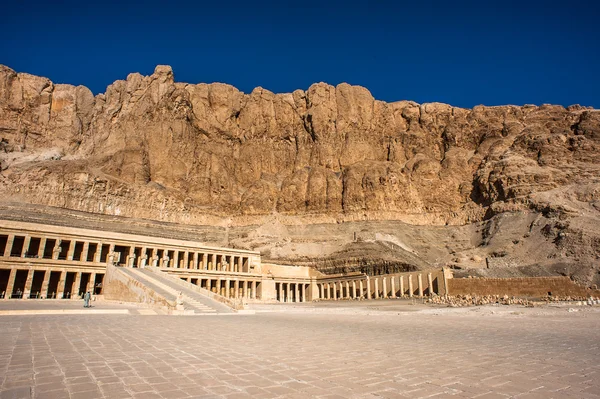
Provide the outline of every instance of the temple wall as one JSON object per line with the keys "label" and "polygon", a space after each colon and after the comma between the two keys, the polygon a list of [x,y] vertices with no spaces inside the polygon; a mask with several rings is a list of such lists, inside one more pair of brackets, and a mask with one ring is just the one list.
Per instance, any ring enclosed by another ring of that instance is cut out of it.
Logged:
{"label": "temple wall", "polygon": [[588,291],[584,288],[576,284],[567,277],[558,276],[556,277],[503,278],[456,278],[448,279],[449,295],[501,295],[529,297],[545,297],[550,294],[554,296],[578,296],[582,297],[588,295]]}

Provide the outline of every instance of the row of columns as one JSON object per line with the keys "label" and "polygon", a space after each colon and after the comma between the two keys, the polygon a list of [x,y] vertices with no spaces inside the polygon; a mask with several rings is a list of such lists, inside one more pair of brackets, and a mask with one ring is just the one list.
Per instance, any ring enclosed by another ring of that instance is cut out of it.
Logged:
{"label": "row of columns", "polygon": [[280,302],[306,302],[306,289],[308,284],[304,283],[280,282],[282,283],[277,283],[276,290],[277,288],[277,300]]}
{"label": "row of columns", "polygon": [[[145,267],[148,262],[148,253],[151,251],[149,263],[154,267],[195,270],[209,270],[233,272],[249,272],[249,258],[241,256],[199,252],[191,251],[163,250],[162,257],[159,257],[160,248],[142,248],[142,254],[136,263],[135,258],[134,247],[131,247],[130,253],[127,260],[127,266]],[[173,259],[169,256],[169,252],[173,254]]]}
{"label": "row of columns", "polygon": [[255,280],[244,280],[225,278],[201,278],[185,277],[181,279],[206,289],[212,292],[228,298],[239,299],[237,298],[257,299],[257,289],[259,283]]}
{"label": "row of columns", "polygon": [[[326,283],[319,283],[319,297],[322,299],[350,299],[363,298],[367,299],[392,298],[406,296],[411,297],[415,296],[420,297],[424,297],[424,289],[423,274],[419,273],[416,277],[417,290],[414,289],[414,277],[411,273],[407,277],[407,285],[403,276],[366,277],[368,279],[334,281]],[[433,292],[433,278],[432,273],[427,273],[427,284],[428,295],[431,296]],[[398,287],[396,287],[396,277],[398,280]],[[408,293],[405,289],[408,288]]]}
{"label": "row of columns", "polygon": [[[4,299],[10,299],[15,294],[23,299],[27,299],[31,296],[42,299],[49,298],[63,298],[65,291],[69,291],[72,298],[74,291],[77,298],[80,292],[84,293],[89,291],[95,294],[100,294],[102,289],[103,273],[87,272],[73,272],[63,269],[15,269],[8,269],[8,277],[6,281],[5,289],[1,293]],[[28,272],[22,292],[15,291],[15,286],[17,283],[17,272]],[[32,292],[33,279],[36,272],[44,274],[40,289],[36,292]],[[56,291],[49,292],[51,275],[57,276]],[[69,290],[67,290],[67,273],[71,273],[75,274]],[[83,274],[86,274],[88,278],[82,290],[80,291]],[[95,285],[97,280],[101,281]],[[0,282],[3,286],[5,282]]]}
{"label": "row of columns", "polygon": [[[148,265],[167,268],[201,270],[211,270],[235,272],[249,272],[250,258],[246,256],[221,254],[173,249],[165,249],[139,245],[120,245],[113,243],[108,243],[89,241],[68,240],[68,248],[63,247],[63,240],[59,238],[20,236],[13,234],[7,234],[3,256],[8,257],[12,256],[44,258],[44,255],[51,253],[45,249],[49,241],[53,242],[52,253],[45,258],[58,260],[61,253],[66,252],[63,256],[67,260],[88,261],[98,263],[106,262],[110,264],[120,264],[131,267],[144,267]],[[17,255],[13,248],[16,237],[24,239],[22,246]],[[32,239],[39,240],[39,244],[34,254],[30,250]],[[77,253],[77,259],[75,259],[77,244],[80,244],[81,251]],[[119,248],[129,249],[123,256]],[[90,256],[89,252],[92,247],[94,253]],[[137,249],[140,253],[136,254]]]}

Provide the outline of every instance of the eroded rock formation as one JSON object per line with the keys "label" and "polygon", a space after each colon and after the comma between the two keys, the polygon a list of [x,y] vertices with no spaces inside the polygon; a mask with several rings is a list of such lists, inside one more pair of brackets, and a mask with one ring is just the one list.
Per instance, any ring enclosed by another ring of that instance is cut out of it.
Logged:
{"label": "eroded rock formation", "polygon": [[[375,220],[399,220],[422,225],[461,225],[480,221],[503,212],[528,211],[597,218],[600,207],[600,111],[579,106],[514,106],[459,108],[437,103],[419,104],[409,101],[389,103],[375,100],[365,88],[341,84],[335,87],[322,83],[286,94],[275,94],[258,87],[248,95],[227,84],[176,84],[170,67],[159,66],[150,77],[134,73],[108,87],[106,93],[95,96],[87,88],[61,84],[0,66],[0,134],[2,138],[0,190],[3,199],[92,212],[190,224],[259,225],[278,214],[288,224]],[[595,228],[586,228],[590,238],[600,234]],[[596,243],[588,245],[593,260]]]}

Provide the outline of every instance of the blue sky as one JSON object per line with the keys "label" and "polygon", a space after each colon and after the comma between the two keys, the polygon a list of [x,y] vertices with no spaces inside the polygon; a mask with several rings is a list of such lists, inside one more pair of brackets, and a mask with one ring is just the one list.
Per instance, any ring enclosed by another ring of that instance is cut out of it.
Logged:
{"label": "blue sky", "polygon": [[231,84],[248,93],[257,85],[277,93],[309,88],[312,83],[323,81],[334,85],[343,82],[364,86],[378,99],[387,101],[412,100],[420,103],[437,101],[459,106],[550,103],[568,105],[577,103],[600,108],[600,2],[586,1],[504,1],[500,2],[472,1],[461,2],[437,1],[305,1],[289,3],[284,1],[176,1],[117,2],[108,0],[91,2],[73,1],[50,1],[8,2],[3,5],[3,38],[0,42],[0,62],[18,71],[45,76],[56,82],[87,86],[95,93],[104,92],[107,85],[131,72],[151,74],[157,64],[172,65],[176,81],[193,83],[218,81]]}

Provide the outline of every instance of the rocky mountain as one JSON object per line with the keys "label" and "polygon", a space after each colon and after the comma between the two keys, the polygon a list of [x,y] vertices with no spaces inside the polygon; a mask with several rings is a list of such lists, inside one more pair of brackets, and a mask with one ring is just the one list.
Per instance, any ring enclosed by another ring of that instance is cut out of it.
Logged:
{"label": "rocky mountain", "polygon": [[[600,255],[600,123],[600,111],[576,105],[567,108],[553,105],[458,108],[438,103],[419,104],[409,101],[389,103],[375,100],[366,88],[342,84],[335,87],[322,83],[286,94],[275,94],[258,87],[248,95],[227,84],[190,84],[175,82],[171,67],[159,66],[150,77],[135,73],[109,86],[104,94],[95,95],[86,87],[61,84],[0,66],[1,195],[4,201],[51,206],[99,214],[116,215],[174,223],[239,228],[238,245],[264,249],[276,260],[320,259],[331,255],[330,264],[338,253],[369,254],[369,260],[382,249],[368,247],[353,235],[348,243],[353,249],[271,251],[275,246],[254,241],[250,237],[277,237],[278,243],[291,240],[290,226],[344,225],[352,232],[357,222],[370,238],[380,233],[368,227],[391,222],[387,238],[399,223],[430,229],[446,228],[449,236],[468,226],[482,233],[502,215],[530,215],[516,220],[545,218],[537,239],[551,242],[548,252],[527,260],[532,265],[583,262],[587,271],[597,269]],[[442,248],[436,260],[412,255],[398,245],[407,263],[417,268],[455,262],[458,249]],[[493,253],[492,248],[467,258],[473,267],[485,266],[485,259]],[[481,237],[459,251],[478,251],[485,239]],[[385,242],[394,259],[394,240],[372,239],[379,244]],[[528,253],[522,253],[513,264],[523,265]],[[567,250],[561,246],[574,236],[579,237]],[[597,281],[593,272],[586,272],[584,281]],[[503,234],[508,227],[488,234]],[[314,236],[301,238],[310,243]]]}

